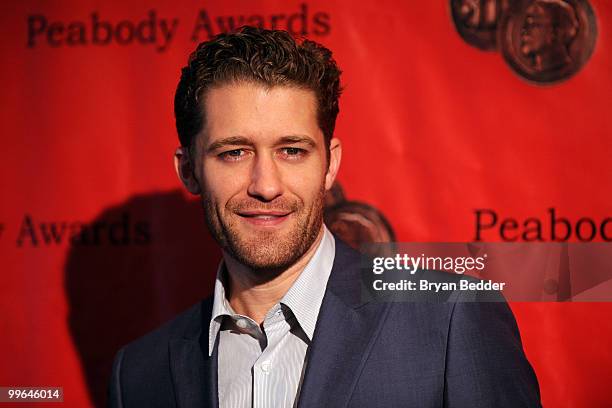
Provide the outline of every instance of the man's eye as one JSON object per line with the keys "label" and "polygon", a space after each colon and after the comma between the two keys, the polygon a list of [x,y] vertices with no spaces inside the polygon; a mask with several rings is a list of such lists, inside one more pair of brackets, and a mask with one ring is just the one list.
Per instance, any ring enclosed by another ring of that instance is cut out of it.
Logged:
{"label": "man's eye", "polygon": [[291,157],[299,157],[303,156],[306,152],[304,149],[293,147],[289,147],[281,149],[284,155]]}
{"label": "man's eye", "polygon": [[247,153],[242,149],[234,149],[232,150],[226,151],[219,154],[219,157],[225,160],[229,160],[230,161],[239,159]]}

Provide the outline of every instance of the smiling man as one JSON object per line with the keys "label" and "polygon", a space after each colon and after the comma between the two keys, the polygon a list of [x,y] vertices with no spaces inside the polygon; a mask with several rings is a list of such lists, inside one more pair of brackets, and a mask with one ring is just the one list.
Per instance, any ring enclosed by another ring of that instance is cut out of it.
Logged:
{"label": "smiling man", "polygon": [[324,136],[317,122],[317,101],[313,91],[287,86],[269,87],[255,82],[229,83],[207,91],[205,112],[206,124],[203,138],[197,138],[193,160],[183,147],[178,149],[176,158],[179,175],[193,194],[202,194],[202,202],[210,232],[229,256],[229,262],[238,261],[232,269],[247,266],[244,277],[267,281],[283,270],[289,268],[293,279],[304,266],[304,261],[311,256],[316,242],[323,236],[322,219],[324,192],[331,187],[339,165],[341,148],[338,139],[332,139],[330,161],[326,160],[329,140]]}
{"label": "smiling man", "polygon": [[181,145],[174,154],[177,174],[189,192],[200,196],[208,229],[223,251],[213,295],[152,333],[122,348],[116,357],[109,389],[109,402],[111,407],[439,407],[512,407],[540,405],[537,381],[524,355],[513,316],[506,304],[466,304],[456,301],[432,303],[380,302],[361,296],[360,255],[336,238],[323,223],[324,196],[335,180],[341,162],[341,143],[333,137],[340,93],[340,73],[329,50],[311,41],[296,42],[288,33],[247,27],[200,44],[182,72],[175,99],[176,124]]}

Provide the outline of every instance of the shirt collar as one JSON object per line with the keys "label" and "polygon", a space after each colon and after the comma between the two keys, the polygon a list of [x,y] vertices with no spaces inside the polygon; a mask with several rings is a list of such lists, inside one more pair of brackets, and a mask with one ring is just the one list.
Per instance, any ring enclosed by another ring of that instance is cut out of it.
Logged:
{"label": "shirt collar", "polygon": [[[323,224],[324,231],[323,236],[313,256],[285,295],[281,298],[280,303],[289,307],[306,335],[312,340],[317,319],[333,264],[335,253],[335,239],[327,227]],[[221,260],[217,270],[213,299],[212,314],[209,329],[209,355],[212,355],[213,350],[217,335],[221,327],[222,316],[235,314],[226,297],[226,293],[223,281],[223,275],[226,271],[225,263]]]}
{"label": "shirt collar", "polygon": [[289,307],[298,320],[298,322],[310,340],[312,340],[317,319],[333,264],[335,253],[335,239],[329,230],[324,225],[324,232],[323,237],[315,253],[293,284],[279,302]]}
{"label": "shirt collar", "polygon": [[226,272],[226,266],[222,259],[217,269],[216,279],[215,283],[213,299],[213,304],[210,324],[209,327],[209,356],[211,356],[213,351],[214,346],[217,335],[221,327],[222,320],[220,317],[226,315],[230,316],[236,314],[227,300],[223,281],[223,277]]}

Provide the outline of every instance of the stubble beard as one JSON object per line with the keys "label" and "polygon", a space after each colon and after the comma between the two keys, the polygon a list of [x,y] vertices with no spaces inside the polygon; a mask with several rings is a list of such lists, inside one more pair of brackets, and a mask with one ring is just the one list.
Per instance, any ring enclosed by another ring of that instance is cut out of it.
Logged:
{"label": "stubble beard", "polygon": [[[231,216],[224,217],[221,209],[217,207],[211,198],[206,192],[202,194],[202,205],[206,222],[210,233],[220,246],[236,260],[257,274],[275,276],[292,265],[307,252],[316,240],[323,222],[323,207],[325,192],[323,185],[308,209],[302,201],[275,200],[273,204],[253,200],[238,202],[229,201],[224,211]],[[290,217],[295,217],[296,221],[293,227],[288,231],[281,232],[261,230],[248,236],[245,232],[240,231],[239,221],[235,212],[239,210],[292,210]]]}

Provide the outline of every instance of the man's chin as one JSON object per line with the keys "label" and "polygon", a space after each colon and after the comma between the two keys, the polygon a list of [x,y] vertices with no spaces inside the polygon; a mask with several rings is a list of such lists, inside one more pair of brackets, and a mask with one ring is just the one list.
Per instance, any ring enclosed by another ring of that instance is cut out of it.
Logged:
{"label": "man's chin", "polygon": [[253,230],[249,228],[242,228],[238,231],[234,230],[235,235],[227,237],[230,254],[239,262],[253,270],[262,271],[267,270],[271,272],[288,268],[296,262],[308,249],[312,243],[312,238],[316,238],[316,233],[312,237],[302,228],[287,226],[291,228],[272,229],[264,228],[257,228]]}
{"label": "man's chin", "polygon": [[283,234],[273,233],[269,231],[265,231],[254,234],[251,234],[248,239],[241,239],[235,240],[232,250],[233,254],[237,257],[240,262],[253,269],[273,269],[291,265],[301,255],[296,253],[300,248],[295,248],[297,243],[291,244],[291,240]]}

